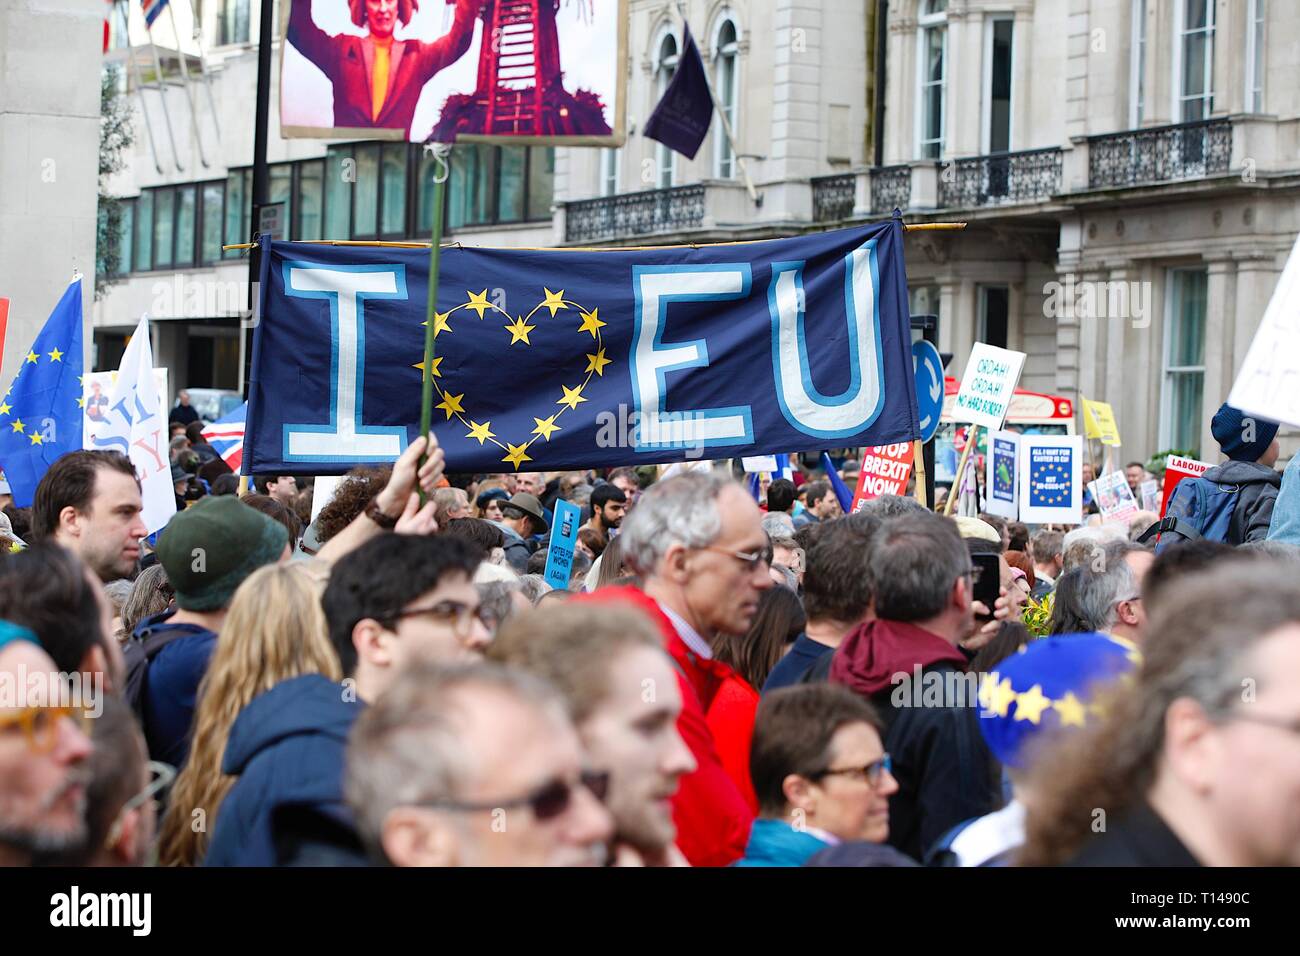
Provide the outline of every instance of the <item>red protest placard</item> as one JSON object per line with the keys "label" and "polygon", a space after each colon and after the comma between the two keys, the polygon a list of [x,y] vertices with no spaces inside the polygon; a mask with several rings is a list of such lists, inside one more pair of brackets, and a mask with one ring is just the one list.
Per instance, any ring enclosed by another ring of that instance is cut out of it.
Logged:
{"label": "red protest placard", "polygon": [[904,495],[912,468],[914,447],[911,441],[887,445],[867,447],[863,457],[859,479],[852,504],[852,512],[858,511],[864,502],[886,494]]}
{"label": "red protest placard", "polygon": [[1198,477],[1211,467],[1210,464],[1193,459],[1170,455],[1167,460],[1160,511],[1161,518],[1165,515],[1170,498],[1174,489],[1179,482],[1188,477]]}

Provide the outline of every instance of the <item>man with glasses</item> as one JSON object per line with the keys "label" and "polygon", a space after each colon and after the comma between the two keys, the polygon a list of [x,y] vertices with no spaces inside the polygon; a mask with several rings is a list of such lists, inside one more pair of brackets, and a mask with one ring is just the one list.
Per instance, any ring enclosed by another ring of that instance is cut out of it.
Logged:
{"label": "man with glasses", "polygon": [[472,581],[479,553],[473,544],[456,537],[382,533],[336,563],[321,601],[345,679],[342,687],[317,673],[289,679],[253,700],[233,723],[222,769],[239,778],[221,805],[204,865],[265,865],[301,863],[308,859],[335,864],[360,861],[353,823],[342,797],[343,752],[348,733],[365,704],[378,699],[403,671],[419,663],[445,664],[477,659],[491,636],[481,617],[479,594]]}
{"label": "man with glasses", "polygon": [[0,718],[0,866],[29,866],[36,855],[58,852],[84,844],[86,836],[85,807],[89,775],[86,762],[93,750],[83,726],[86,712],[76,707],[63,706],[59,696],[60,678],[55,664],[39,645],[33,632],[4,621],[0,621]]}
{"label": "man with glasses", "polygon": [[699,769],[684,777],[673,802],[679,847],[693,866],[729,865],[742,855],[752,819],[747,803],[723,768],[704,717],[719,688],[735,671],[713,658],[710,641],[717,633],[744,634],[753,620],[761,591],[773,586],[767,561],[768,540],[761,527],[762,515],[752,497],[736,482],[716,472],[691,472],[658,482],[646,491],[622,523],[623,558],[644,578],[644,592],[612,587],[595,592],[590,601],[626,601],[640,607],[660,628],[668,652],[675,662],[684,705],[677,728],[691,750]]}
{"label": "man with glasses", "polygon": [[579,739],[556,691],[535,677],[495,665],[479,664],[441,668],[423,663],[405,672],[357,722],[348,750],[346,792],[364,842],[376,859],[398,866],[587,866],[603,864],[613,832],[612,820],[602,803],[609,777],[586,766]]}
{"label": "man with glasses", "polygon": [[[740,866],[801,866],[818,852],[847,843],[883,844],[889,833],[889,798],[899,787],[891,772],[891,759],[881,742],[881,725],[872,707],[846,688],[825,684],[809,684],[775,690],[762,699],[755,723],[750,769],[760,809]],[[896,854],[882,848],[873,855],[872,865],[899,865]]]}
{"label": "man with glasses", "polygon": [[830,682],[846,686],[868,700],[884,720],[884,747],[890,752],[899,789],[890,800],[890,844],[917,861],[949,829],[964,820],[986,814],[1000,805],[992,758],[980,734],[978,696],[975,681],[966,679],[967,657],[958,646],[975,631],[971,559],[952,519],[920,511],[884,521],[873,542],[869,568],[874,586],[875,616],[852,631],[836,650],[830,668]]}

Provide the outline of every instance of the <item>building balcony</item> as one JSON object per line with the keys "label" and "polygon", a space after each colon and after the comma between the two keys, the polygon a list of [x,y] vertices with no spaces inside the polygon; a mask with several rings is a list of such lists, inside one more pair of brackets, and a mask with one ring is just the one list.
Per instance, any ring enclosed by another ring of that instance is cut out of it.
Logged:
{"label": "building balcony", "polygon": [[1134,186],[1199,178],[1229,172],[1233,151],[1233,123],[1228,117],[1201,121],[1088,137],[1088,184],[1091,189]]}
{"label": "building balcony", "polygon": [[942,208],[974,208],[1018,203],[1047,201],[1061,191],[1062,171],[1062,150],[1057,148],[1014,151],[953,160],[939,164],[938,206]]}
{"label": "building balcony", "polygon": [[706,184],[697,184],[641,191],[564,203],[564,242],[577,244],[697,230],[705,228],[706,212]]}

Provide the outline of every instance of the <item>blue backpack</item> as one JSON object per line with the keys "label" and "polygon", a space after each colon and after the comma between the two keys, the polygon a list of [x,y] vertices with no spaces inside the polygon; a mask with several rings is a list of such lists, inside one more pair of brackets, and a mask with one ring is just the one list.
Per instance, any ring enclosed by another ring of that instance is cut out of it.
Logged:
{"label": "blue backpack", "polygon": [[1185,479],[1178,484],[1171,497],[1164,518],[1145,532],[1140,541],[1156,534],[1160,535],[1157,552],[1182,540],[1206,539],[1236,545],[1242,543],[1244,536],[1240,521],[1235,518],[1241,485],[1223,484],[1197,477]]}

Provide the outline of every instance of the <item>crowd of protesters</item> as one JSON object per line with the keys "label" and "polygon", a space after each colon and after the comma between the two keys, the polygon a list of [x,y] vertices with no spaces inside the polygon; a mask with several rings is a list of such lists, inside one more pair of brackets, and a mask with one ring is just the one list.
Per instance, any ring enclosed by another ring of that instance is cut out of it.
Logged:
{"label": "crowd of protesters", "polygon": [[[30,510],[6,506],[0,553],[0,865],[337,866],[705,866],[1300,865],[1300,454],[1279,474],[1277,428],[1224,407],[1213,423],[1226,462],[1205,473],[1206,488],[1235,488],[1223,522],[1188,509],[1153,542],[1128,523],[1036,528],[990,515],[947,517],[909,498],[884,496],[845,516],[830,480],[855,472],[851,452],[834,477],[805,466],[752,492],[727,463],[544,474],[445,475],[443,450],[418,438],[390,468],[357,469],[322,503],[308,478],[260,475],[246,492],[192,423],[175,421],[171,453],[178,512],[158,535],[148,535],[134,467],[118,452],[73,451],[49,467]],[[583,509],[572,563],[557,582],[546,546],[558,499]],[[1136,462],[1125,471],[1135,493],[1148,473]]]}

